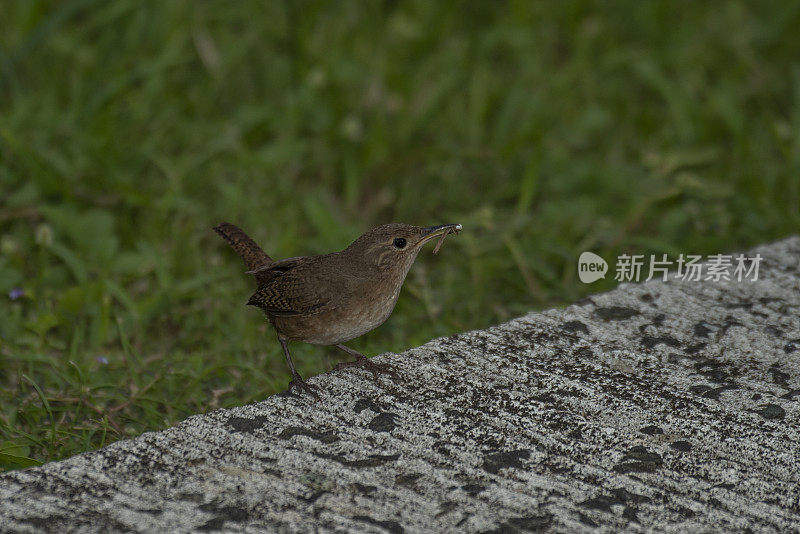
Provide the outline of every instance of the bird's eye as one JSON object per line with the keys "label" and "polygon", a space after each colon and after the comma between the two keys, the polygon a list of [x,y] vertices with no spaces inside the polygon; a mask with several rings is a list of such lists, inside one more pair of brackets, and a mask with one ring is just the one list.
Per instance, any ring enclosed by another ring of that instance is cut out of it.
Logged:
{"label": "bird's eye", "polygon": [[402,238],[395,238],[393,242],[394,246],[399,249],[401,249],[405,248],[406,244],[406,239]]}

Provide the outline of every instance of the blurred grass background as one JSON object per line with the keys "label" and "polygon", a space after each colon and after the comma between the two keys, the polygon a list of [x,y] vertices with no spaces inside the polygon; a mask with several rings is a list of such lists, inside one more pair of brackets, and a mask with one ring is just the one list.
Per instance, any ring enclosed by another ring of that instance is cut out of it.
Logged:
{"label": "blurred grass background", "polygon": [[[351,345],[368,354],[403,350],[437,336],[487,326],[531,310],[564,304],[614,285],[613,276],[587,287],[578,281],[575,261],[582,250],[593,250],[611,261],[619,252],[707,254],[737,250],[798,232],[800,215],[800,2],[712,3],[682,1],[562,2],[314,2],[5,1],[0,6],[0,469],[17,468],[59,458],[172,424],[193,413],[255,401],[285,388],[289,378],[277,341],[258,309],[244,307],[252,286],[240,261],[209,228],[224,219],[241,225],[275,258],[340,250],[369,226],[396,220],[423,225],[460,221],[466,230],[446,243],[438,257],[424,251],[413,268],[392,319]],[[292,348],[303,377],[324,372],[342,357],[332,349],[296,344]]]}

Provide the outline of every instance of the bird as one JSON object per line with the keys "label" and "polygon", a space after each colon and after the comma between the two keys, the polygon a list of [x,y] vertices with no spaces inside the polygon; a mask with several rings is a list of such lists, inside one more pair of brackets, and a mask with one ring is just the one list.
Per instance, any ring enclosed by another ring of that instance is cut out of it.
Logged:
{"label": "bird", "polygon": [[238,226],[224,221],[213,228],[243,260],[250,274],[254,276],[257,287],[247,304],[261,309],[275,330],[292,375],[288,391],[296,389],[319,398],[313,387],[304,381],[294,366],[288,346],[289,341],[337,347],[357,359],[339,364],[335,368],[362,367],[376,375],[381,372],[398,377],[392,365],[375,363],[359,352],[343,344],[374,329],[385,322],[393,311],[406,276],[424,244],[438,237],[439,241],[433,251],[437,253],[445,237],[462,229],[461,224],[446,224],[424,227],[400,223],[386,224],[369,229],[343,250],[321,255],[292,257],[275,261]]}

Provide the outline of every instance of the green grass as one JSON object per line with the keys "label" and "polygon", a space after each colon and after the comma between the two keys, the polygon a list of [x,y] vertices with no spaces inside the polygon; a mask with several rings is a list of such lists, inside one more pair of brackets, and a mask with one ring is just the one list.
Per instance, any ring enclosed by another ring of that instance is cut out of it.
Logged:
{"label": "green grass", "polygon": [[[288,376],[276,337],[258,310],[244,306],[252,287],[241,262],[209,228],[222,220],[238,223],[277,258],[341,249],[368,227],[394,220],[424,225],[460,221],[465,232],[447,240],[440,254],[421,253],[389,322],[351,345],[369,354],[403,350],[437,336],[491,325],[527,311],[568,304],[585,294],[613,287],[613,276],[587,287],[576,279],[578,253],[590,249],[610,259],[622,252],[707,254],[736,250],[798,232],[800,214],[800,4],[789,0],[763,3],[643,2],[226,2],[52,1],[4,1],[0,14],[0,470],[52,460],[175,423],[190,414],[256,401],[286,387]],[[343,357],[328,348],[294,345],[295,359],[304,377],[325,371]],[[20,299],[7,296],[16,287],[25,291]]]}

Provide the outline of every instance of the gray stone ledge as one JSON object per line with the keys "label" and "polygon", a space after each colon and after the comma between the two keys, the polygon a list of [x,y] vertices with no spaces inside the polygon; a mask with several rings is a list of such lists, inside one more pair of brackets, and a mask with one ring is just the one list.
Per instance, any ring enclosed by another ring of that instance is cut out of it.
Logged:
{"label": "gray stone ledge", "polygon": [[800,519],[800,236],[755,249],[763,258],[758,282],[651,282],[625,285],[562,309],[530,314],[492,328],[437,339],[402,354],[378,356],[399,366],[404,380],[372,382],[368,373],[352,369],[311,378],[322,392],[323,403],[282,393],[252,405],[195,416],[166,431],[150,433],[63,461],[0,476],[0,529],[7,531],[281,532],[312,531],[387,532],[648,531],[799,531]]}

